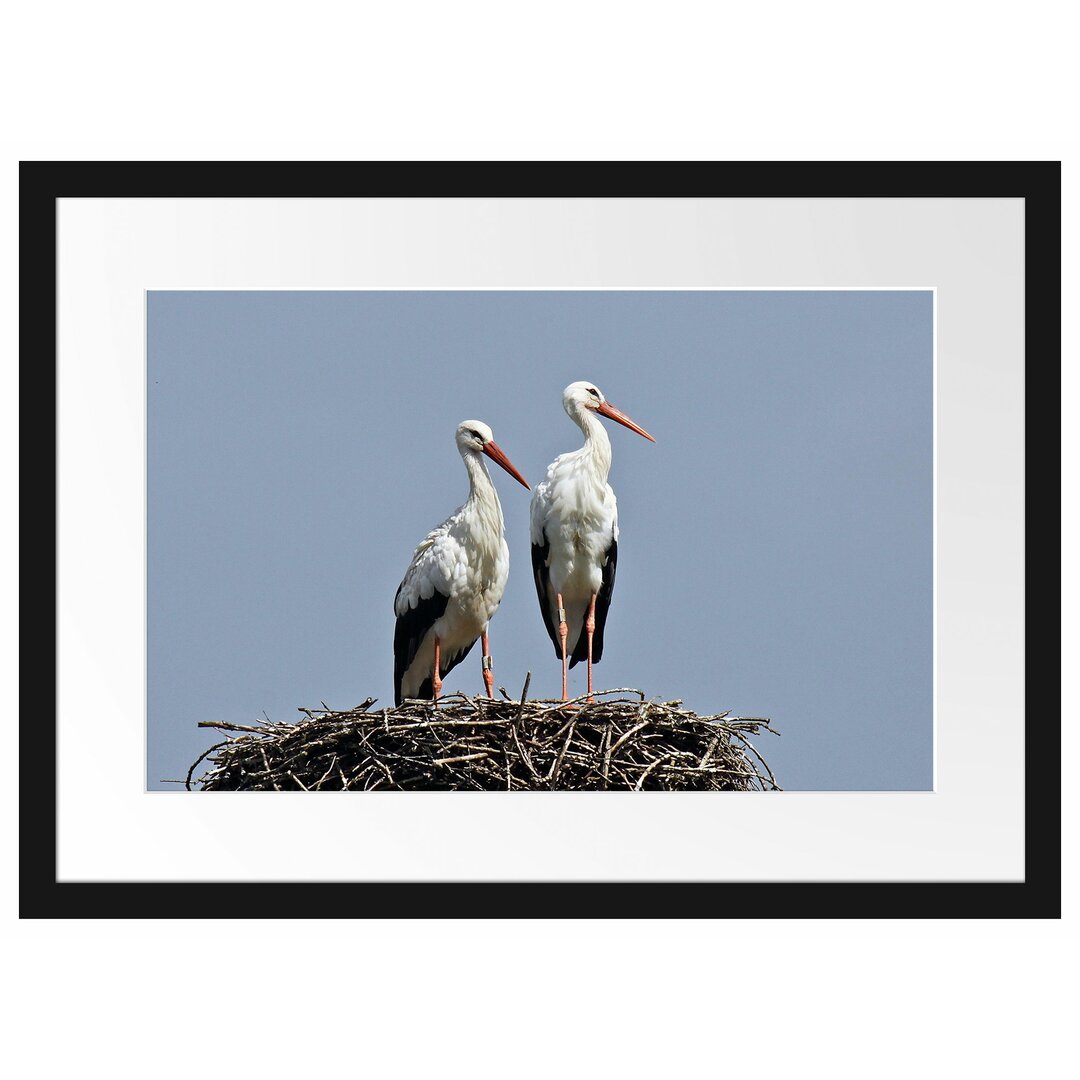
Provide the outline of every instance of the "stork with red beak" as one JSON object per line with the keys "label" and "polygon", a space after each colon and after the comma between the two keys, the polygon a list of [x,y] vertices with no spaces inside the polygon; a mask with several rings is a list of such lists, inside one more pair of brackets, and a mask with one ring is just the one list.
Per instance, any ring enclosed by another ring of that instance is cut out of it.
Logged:
{"label": "stork with red beak", "polygon": [[487,627],[502,598],[508,577],[509,557],[500,502],[483,457],[492,459],[526,488],[530,486],[494,441],[491,428],[476,420],[461,422],[456,431],[456,443],[469,477],[469,494],[465,503],[423,539],[416,549],[395,597],[394,680],[395,707],[407,698],[438,699],[443,676],[466,657],[478,638],[482,638],[482,672],[488,698],[493,697],[494,680]]}
{"label": "stork with red beak", "polygon": [[587,664],[587,688],[590,700],[593,692],[592,666],[602,658],[605,625],[614,583],[619,535],[615,494],[607,481],[612,459],[609,437],[596,415],[610,418],[655,443],[651,435],[605,399],[597,387],[589,382],[574,382],[563,391],[563,408],[584,434],[585,444],[578,450],[560,455],[548,468],[546,479],[537,485],[531,503],[532,564],[539,602],[545,625],[562,665],[562,699],[568,699],[568,668],[584,660]]}

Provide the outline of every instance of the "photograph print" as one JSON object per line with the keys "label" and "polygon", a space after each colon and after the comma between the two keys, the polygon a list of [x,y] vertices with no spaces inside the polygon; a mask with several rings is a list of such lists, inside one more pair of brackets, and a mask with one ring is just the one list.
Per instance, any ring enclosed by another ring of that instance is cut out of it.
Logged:
{"label": "photograph print", "polygon": [[927,791],[933,788],[934,290],[890,289],[155,291],[147,292],[147,789],[154,791]]}

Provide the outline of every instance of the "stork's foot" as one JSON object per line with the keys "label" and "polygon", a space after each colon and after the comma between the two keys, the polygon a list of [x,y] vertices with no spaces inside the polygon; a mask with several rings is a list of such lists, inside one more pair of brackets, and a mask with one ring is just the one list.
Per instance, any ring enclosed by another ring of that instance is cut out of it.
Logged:
{"label": "stork's foot", "polygon": [[439,697],[443,683],[440,677],[441,659],[441,642],[437,635],[434,641],[434,652],[433,675],[432,683],[433,689],[433,704],[437,707]]}
{"label": "stork's foot", "polygon": [[562,682],[562,701],[568,701],[568,658],[567,651],[568,629],[562,593],[557,593],[557,602],[559,626],[558,630],[561,646]]}
{"label": "stork's foot", "polygon": [[592,593],[585,624],[587,639],[587,693],[586,704],[592,704],[596,701],[593,696],[593,639],[596,625],[595,618],[596,594]]}
{"label": "stork's foot", "polygon": [[485,685],[488,699],[493,699],[494,677],[492,667],[492,659],[490,653],[489,637],[487,631],[482,632],[482,674]]}

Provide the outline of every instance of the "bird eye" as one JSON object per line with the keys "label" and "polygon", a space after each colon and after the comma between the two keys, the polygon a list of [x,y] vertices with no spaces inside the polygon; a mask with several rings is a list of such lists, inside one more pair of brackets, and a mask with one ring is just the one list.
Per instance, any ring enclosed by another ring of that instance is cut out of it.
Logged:
{"label": "bird eye", "polygon": [[595,388],[589,387],[587,391],[598,399],[599,399],[599,391]]}

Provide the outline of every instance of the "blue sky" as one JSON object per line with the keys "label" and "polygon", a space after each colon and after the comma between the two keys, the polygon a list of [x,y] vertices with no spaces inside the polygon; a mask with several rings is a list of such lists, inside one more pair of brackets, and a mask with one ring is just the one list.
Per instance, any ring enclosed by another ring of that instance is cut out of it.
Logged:
{"label": "blue sky", "polygon": [[[348,707],[371,695],[392,703],[393,595],[417,541],[465,499],[468,483],[452,437],[461,419],[481,419],[532,485],[542,478],[549,460],[582,440],[559,403],[566,383],[587,378],[657,438],[656,445],[609,423],[620,518],[619,570],[596,687],[634,686],[659,699],[681,698],[697,712],[770,716],[782,737],[759,737],[759,746],[785,789],[926,790],[932,783],[932,293],[925,291],[448,292],[150,292],[148,299],[148,787],[171,789],[211,739],[199,720],[294,719],[300,706]],[[496,682],[517,693],[531,669],[531,696],[557,696],[561,676],[539,613],[529,564],[528,492],[495,468],[511,554],[510,584],[490,630]],[[479,662],[471,657],[448,677],[446,690],[483,691]],[[570,693],[583,692],[584,670],[574,669]]]}

